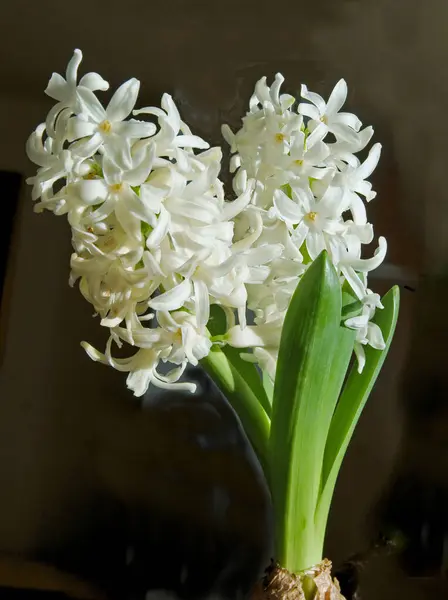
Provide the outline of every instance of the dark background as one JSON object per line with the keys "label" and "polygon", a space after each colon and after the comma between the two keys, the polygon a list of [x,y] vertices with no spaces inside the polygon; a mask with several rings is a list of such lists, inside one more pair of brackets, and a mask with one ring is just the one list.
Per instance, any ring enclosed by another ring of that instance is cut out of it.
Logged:
{"label": "dark background", "polygon": [[[63,72],[75,46],[84,50],[83,72],[98,70],[114,87],[133,75],[143,81],[139,105],[158,103],[164,90],[171,93],[194,132],[220,144],[220,123],[238,124],[257,78],[283,72],[291,92],[297,92],[301,81],[325,96],[342,76],[349,84],[348,108],[376,129],[375,139],[383,143],[383,157],[373,179],[379,195],[368,207],[376,232],[389,238],[388,262],[371,279],[373,289],[384,293],[395,281],[402,286],[402,309],[394,345],[352,443],[339,480],[329,526],[326,553],[339,566],[355,553],[365,554],[382,534],[395,541],[393,548],[372,553],[360,575],[364,600],[447,597],[448,532],[447,511],[448,472],[447,331],[448,200],[447,195],[448,6],[444,0],[360,0],[272,3],[257,1],[86,2],[20,1],[2,4],[0,48],[0,170],[30,175],[34,168],[27,160],[23,148],[28,134],[44,117],[53,102],[42,94],[52,71]],[[50,215],[33,215],[30,190],[22,189],[13,233],[1,322],[3,360],[0,370],[0,551],[7,560],[41,560],[122,597],[127,592],[141,598],[149,588],[171,588],[185,598],[220,592],[232,597],[249,586],[270,555],[270,509],[262,479],[230,409],[205,382],[202,397],[166,397],[139,403],[126,391],[122,375],[90,362],[78,345],[81,338],[102,345],[101,331],[81,295],[68,287],[70,244],[67,223]],[[17,198],[2,186],[2,225]]]}

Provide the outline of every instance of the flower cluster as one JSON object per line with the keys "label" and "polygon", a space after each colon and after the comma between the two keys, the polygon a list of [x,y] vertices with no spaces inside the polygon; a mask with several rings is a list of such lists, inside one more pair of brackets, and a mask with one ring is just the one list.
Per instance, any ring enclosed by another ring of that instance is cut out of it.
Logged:
{"label": "flower cluster", "polygon": [[[375,144],[362,164],[355,154],[366,147],[374,131],[364,128],[354,115],[340,112],[347,93],[345,81],[338,82],[327,103],[302,85],[302,97],[308,102],[297,104],[293,97],[279,92],[283,79],[279,74],[269,89],[264,78],[258,82],[241,130],[234,134],[224,125],[223,132],[233,154],[231,162],[235,200],[228,202],[219,176],[222,152],[191,132],[168,94],[162,96],[161,107],[135,109],[140,83],[134,78],[120,85],[104,109],[95,92],[108,90],[109,84],[98,74],[90,73],[76,80],[82,54],[77,49],[67,68],[66,77],[53,73],[45,93],[57,101],[44,123],[38,126],[27,142],[28,155],[40,168],[31,179],[36,212],[46,209],[67,217],[72,230],[71,285],[78,281],[80,289],[110,333],[104,354],[83,342],[89,357],[129,373],[127,383],[136,395],[142,395],[151,383],[161,387],[194,390],[195,385],[179,381],[187,364],[195,365],[210,352],[213,342],[252,350],[242,356],[257,363],[274,378],[282,325],[292,295],[307,266],[326,248],[344,284],[345,280],[362,304],[362,312],[345,323],[357,331],[356,351],[360,368],[364,362],[363,345],[384,348],[380,329],[370,321],[381,301],[367,288],[367,273],[382,263],[387,247],[383,237],[372,259],[361,258],[362,245],[372,242],[373,228],[367,221],[365,203],[376,196],[367,180],[380,158],[380,144]],[[220,305],[227,316],[227,332],[212,339],[207,330],[212,304]],[[120,347],[125,343],[138,349],[130,358],[115,358],[112,353],[113,343]],[[246,325],[247,308],[254,312],[254,325]],[[160,362],[172,365],[161,373]]]}
{"label": "flower cluster", "polygon": [[[94,92],[108,89],[108,84],[96,73],[86,74],[77,84],[77,71],[83,56],[77,49],[67,68],[66,79],[55,73],[51,78],[45,93],[58,101],[43,124],[39,125],[27,142],[28,157],[40,166],[36,175],[27,181],[32,185],[36,211],[48,209],[59,215],[66,214],[72,231],[71,284],[78,280],[82,294],[93,306],[103,325],[110,329],[110,337],[104,355],[86,343],[83,344],[90,357],[129,373],[127,383],[136,395],[143,395],[151,382],[160,387],[174,387],[193,390],[195,385],[178,381],[188,363],[194,365],[209,352],[212,343],[206,328],[212,303],[220,304],[229,314],[237,312],[242,328],[245,322],[248,283],[260,281],[259,269],[281,254],[280,245],[267,244],[262,248],[252,248],[251,239],[242,239],[234,245],[234,218],[250,203],[253,185],[250,181],[236,200],[227,203],[219,176],[222,152],[193,134],[182,120],[171,97],[165,93],[160,108],[151,107],[134,110],[140,83],[134,78],[120,86],[104,109]],[[131,358],[113,358],[112,343],[122,346],[123,341],[139,349]],[[160,360],[173,365],[167,374],[158,370]],[[148,115],[149,120],[127,119],[132,112],[134,116]]]}
{"label": "flower cluster", "polygon": [[372,127],[361,129],[361,123],[355,115],[340,111],[347,97],[347,87],[344,80],[339,81],[327,101],[302,84],[301,95],[306,102],[297,103],[294,97],[279,92],[284,78],[278,73],[270,88],[265,77],[258,81],[241,129],[235,134],[225,125],[222,133],[232,149],[231,170],[236,172],[233,180],[234,192],[241,193],[250,178],[257,182],[251,204],[236,220],[236,232],[243,232],[250,226],[259,233],[257,240],[253,240],[254,247],[268,243],[281,243],[284,248],[282,256],[271,263],[269,276],[262,284],[248,285],[248,307],[255,312],[255,325],[243,333],[233,329],[228,335],[229,342],[240,347],[253,347],[253,357],[274,377],[281,329],[288,305],[300,277],[310,262],[326,249],[340,276],[342,285],[346,281],[363,306],[361,315],[346,320],[346,325],[357,330],[355,349],[360,370],[364,367],[365,358],[363,346],[368,344],[378,349],[385,348],[380,328],[370,321],[376,308],[381,308],[379,296],[368,289],[367,274],[381,264],[386,254],[386,240],[380,236],[373,258],[362,258],[362,246],[373,241],[373,227],[367,221],[365,204],[376,196],[367,180],[377,165],[382,147],[375,143],[362,164],[356,155],[365,148],[373,135]]}

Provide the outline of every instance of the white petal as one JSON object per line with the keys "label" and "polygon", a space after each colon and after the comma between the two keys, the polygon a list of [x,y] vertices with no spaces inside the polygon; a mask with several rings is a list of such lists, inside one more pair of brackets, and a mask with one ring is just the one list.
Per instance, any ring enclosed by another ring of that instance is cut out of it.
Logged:
{"label": "white petal", "polygon": [[206,284],[202,280],[197,279],[193,280],[195,300],[196,317],[198,328],[201,329],[205,328],[208,322],[210,314],[210,304],[208,288]]}
{"label": "white petal", "polygon": [[51,77],[45,90],[45,93],[49,96],[59,101],[65,102],[64,101],[68,100],[69,96],[67,83],[61,75],[57,73],[53,73]]}
{"label": "white petal", "polygon": [[[323,140],[326,135],[328,131],[328,127],[325,123],[320,123],[311,133],[306,139],[306,146],[307,150],[311,149],[317,144]],[[324,157],[328,156],[329,151],[328,150],[325,152],[326,147],[324,144],[322,148],[321,146],[321,151]],[[311,160],[311,156],[309,156],[307,151],[306,159]]]}
{"label": "white petal", "polygon": [[91,138],[85,140],[83,139],[73,143],[70,147],[71,152],[78,157],[83,158],[88,158],[94,155],[103,143],[101,135],[99,133],[95,133]]}
{"label": "white petal", "polygon": [[365,179],[370,176],[376,167],[379,161],[382,147],[380,143],[376,143],[371,149],[367,158],[362,164],[356,171],[356,175],[361,179]]}
{"label": "white petal", "polygon": [[212,204],[209,208],[202,206],[199,202],[188,201],[181,198],[169,198],[165,200],[165,206],[169,212],[182,218],[183,219],[190,219],[208,224],[214,222],[218,216],[216,209]]}
{"label": "white petal", "polygon": [[383,262],[387,252],[387,243],[385,237],[380,237],[378,241],[378,248],[376,249],[373,257],[369,259],[349,259],[350,266],[357,271],[364,272],[369,272],[375,269]]}
{"label": "white petal", "polygon": [[308,252],[310,256],[313,260],[317,258],[321,252],[325,249],[325,241],[323,235],[320,233],[309,231],[306,240],[306,245]]}
{"label": "white petal", "polygon": [[154,298],[148,303],[149,307],[155,310],[170,311],[180,309],[189,298],[190,300],[191,292],[191,283],[187,278],[183,282],[164,293]]}
{"label": "white petal", "polygon": [[364,149],[365,148],[372,137],[374,132],[373,128],[370,126],[363,129],[363,130],[358,133],[358,143],[355,149],[355,151],[360,151]]}
{"label": "white petal", "polygon": [[253,184],[246,185],[246,190],[238,198],[231,202],[226,202],[226,203],[221,213],[221,221],[229,221],[234,219],[250,202],[252,197],[253,191]]}
{"label": "white petal", "polygon": [[305,99],[310,101],[316,106],[319,111],[320,115],[322,115],[325,113],[326,105],[325,101],[323,99],[319,94],[309,91],[306,85],[302,84],[301,89],[301,96]]}
{"label": "white petal", "polygon": [[79,85],[87,88],[93,91],[105,91],[109,89],[109,83],[102,78],[99,74],[94,72],[90,72],[83,76],[80,80]]}
{"label": "white petal", "polygon": [[332,92],[328,100],[326,110],[327,115],[331,115],[339,112],[346,100],[347,96],[347,85],[344,79],[341,79],[336,85]]}
{"label": "white petal", "polygon": [[308,226],[302,220],[294,230],[292,234],[291,239],[295,246],[300,249],[302,245],[305,240],[309,230]]}
{"label": "white petal", "polygon": [[358,143],[357,137],[357,133],[351,128],[341,124],[337,123],[332,123],[329,127],[330,132],[333,133],[338,141],[344,141],[350,144],[354,145]]}
{"label": "white petal", "polygon": [[280,96],[279,94],[281,86],[284,81],[284,77],[281,73],[277,73],[275,76],[275,80],[271,86],[270,93],[271,98],[274,104],[277,105],[280,103]]}
{"label": "white petal", "polygon": [[90,89],[82,87],[83,88],[78,88],[78,97],[80,101],[82,112],[91,118],[95,123],[99,124],[106,119],[106,112],[104,108],[99,101],[95,95]]}
{"label": "white petal", "polygon": [[124,138],[118,135],[112,135],[107,137],[104,144],[108,154],[114,162],[124,168],[124,170],[128,170],[132,169],[131,144],[130,139]]}
{"label": "white petal", "polygon": [[151,252],[145,251],[143,254],[143,259],[145,268],[148,272],[152,278],[159,277],[166,277],[161,268],[159,264]]}
{"label": "white petal", "polygon": [[[52,137],[56,137],[55,127],[57,118],[61,113],[66,105],[64,102],[58,102],[51,108],[47,116],[46,121],[46,126],[48,135]],[[58,121],[59,123],[59,118]]]}
{"label": "white petal", "polygon": [[108,187],[103,180],[81,180],[77,185],[80,198],[85,204],[92,205],[96,204],[105,200],[108,194]]}
{"label": "white petal", "polygon": [[366,209],[364,203],[360,197],[356,193],[352,192],[347,192],[346,198],[349,198],[350,206],[350,210],[352,214],[354,222],[358,225],[366,225],[367,221]]}
{"label": "white petal", "polygon": [[349,233],[357,236],[360,240],[362,244],[369,244],[372,242],[374,234],[373,230],[373,226],[369,223],[363,225],[359,225],[354,223],[349,223]]}
{"label": "white petal", "polygon": [[103,156],[102,165],[104,177],[108,185],[111,185],[121,183],[122,181],[123,172],[121,168],[117,166],[115,162],[107,154]]}
{"label": "white petal", "polygon": [[305,103],[300,103],[298,107],[298,112],[302,115],[308,117],[313,120],[315,121],[319,121],[321,116],[318,109],[313,105]]}
{"label": "white petal", "polygon": [[233,153],[237,151],[237,148],[235,139],[235,135],[232,131],[228,125],[224,124],[221,128],[221,132],[224,139],[229,145],[230,147],[230,152]]}
{"label": "white petal", "polygon": [[333,117],[331,121],[332,125],[337,124],[348,127],[352,129],[357,132],[361,129],[362,124],[358,117],[351,113],[339,113]]}
{"label": "white petal", "polygon": [[366,290],[365,286],[353,268],[341,265],[340,268],[342,273],[352,289],[360,300],[363,300],[366,294]]}
{"label": "white petal", "polygon": [[358,373],[362,373],[363,370],[366,362],[364,349],[362,345],[360,343],[356,342],[355,341],[354,347],[354,351],[357,359],[358,365]]}
{"label": "white petal", "polygon": [[[153,385],[157,387],[171,391],[187,391],[191,393],[195,393],[197,388],[196,384],[188,382],[180,382],[174,383],[167,381],[168,376],[163,376],[154,371],[154,377],[152,380]],[[178,372],[176,369],[176,375]]]}
{"label": "white petal", "polygon": [[238,325],[228,331],[225,337],[226,341],[232,346],[238,348],[274,346],[278,346],[280,340],[281,328],[271,327],[263,325],[255,326],[247,326],[243,329]]}
{"label": "white petal", "polygon": [[116,201],[115,210],[115,214],[121,226],[129,236],[135,240],[139,241],[142,239],[141,226],[141,222],[129,209],[128,197],[130,201],[132,201],[134,193],[131,189],[122,191]]}
{"label": "white petal", "polygon": [[161,207],[162,201],[166,194],[166,190],[152,185],[148,183],[146,184],[142,184],[140,188],[140,198],[148,208],[155,213],[159,213]]}
{"label": "white petal", "polygon": [[135,167],[124,174],[124,178],[130,185],[134,186],[138,186],[145,182],[149,175],[151,171],[155,153],[156,148],[154,144],[148,144],[145,155],[142,161]]}
{"label": "white petal", "polygon": [[368,333],[367,338],[368,336],[369,345],[376,349],[380,350],[384,350],[385,344],[381,330],[377,324],[373,323],[368,323]]}
{"label": "white petal", "polygon": [[87,342],[83,341],[81,345],[91,359],[96,362],[100,362],[107,365],[109,363],[108,362],[104,354],[100,352]]}
{"label": "white petal", "polygon": [[302,215],[311,211],[313,206],[315,202],[314,198],[313,193],[309,187],[300,187],[292,186],[292,192],[293,198],[297,201],[300,206]]}
{"label": "white petal", "polygon": [[279,244],[273,245],[266,245],[251,249],[244,254],[245,261],[248,267],[255,266],[264,265],[281,256],[283,250],[283,246]]}
{"label": "white petal", "polygon": [[114,124],[113,131],[118,135],[130,138],[143,138],[153,136],[157,129],[155,124],[149,122],[134,120],[126,121]]}
{"label": "white petal", "polygon": [[369,321],[369,316],[370,315],[366,314],[365,315],[361,315],[347,319],[344,322],[347,327],[354,329],[360,329],[367,326],[367,325]]}
{"label": "white petal", "polygon": [[211,146],[204,140],[198,136],[192,135],[179,135],[174,139],[173,144],[174,146],[183,147],[202,149],[207,149]]}
{"label": "white petal", "polygon": [[143,107],[145,108],[137,109],[133,110],[133,116],[137,116],[141,114],[149,114],[154,115],[162,119],[166,119],[166,113],[161,109],[157,107]]}
{"label": "white petal", "polygon": [[172,98],[170,94],[164,93],[162,97],[161,104],[162,107],[167,113],[170,125],[173,131],[176,136],[180,128],[180,116],[177,107]]}
{"label": "white petal", "polygon": [[68,120],[67,129],[67,138],[69,142],[85,137],[90,136],[94,134],[97,128],[96,124],[79,118],[80,117],[72,117]]}
{"label": "white petal", "polygon": [[146,246],[150,249],[159,247],[162,241],[168,233],[170,224],[170,215],[162,205],[160,208],[160,214],[157,220],[157,224],[153,230],[149,235],[146,241]]}
{"label": "white petal", "polygon": [[77,74],[78,68],[82,60],[82,53],[80,49],[75,49],[73,56],[69,62],[66,71],[66,75],[67,83],[74,89],[77,79]]}
{"label": "white petal", "polygon": [[280,190],[276,190],[274,194],[274,206],[280,218],[291,223],[299,223],[303,217],[303,213],[298,204],[289,198],[284,192]]}
{"label": "white petal", "polygon": [[110,101],[106,110],[107,119],[113,122],[119,122],[124,120],[132,111],[136,102],[140,86],[140,82],[136,79],[132,78],[121,85],[116,91]]}

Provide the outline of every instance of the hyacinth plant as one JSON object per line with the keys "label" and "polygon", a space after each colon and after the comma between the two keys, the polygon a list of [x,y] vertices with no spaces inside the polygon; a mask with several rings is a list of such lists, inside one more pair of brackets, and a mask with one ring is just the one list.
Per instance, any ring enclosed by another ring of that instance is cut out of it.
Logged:
{"label": "hyacinth plant", "polygon": [[[376,195],[367,180],[379,161],[381,146],[376,142],[361,161],[356,155],[368,146],[374,131],[354,115],[341,110],[348,94],[345,80],[338,81],[327,102],[302,84],[300,100],[280,91],[284,78],[278,73],[270,87],[264,77],[257,82],[240,130],[234,133],[224,124],[222,133],[230,148],[234,190],[225,190],[220,178],[222,151],[192,133],[169,94],[162,95],[161,106],[135,109],[140,81],[131,78],[120,86],[104,109],[96,94],[110,86],[99,74],[89,73],[77,81],[82,52],[76,50],[64,77],[54,72],[45,93],[58,102],[27,140],[28,157],[40,167],[29,181],[37,213],[46,209],[67,217],[72,232],[71,285],[76,283],[110,334],[104,353],[82,341],[90,358],[127,373],[127,386],[137,396],[143,396],[151,384],[165,389],[195,391],[195,385],[184,377],[185,366],[202,364],[236,411],[266,475],[275,511],[275,559],[257,593],[263,598],[342,598],[323,555],[326,522],[339,469],[356,425],[391,343],[398,312],[398,289],[394,288],[382,298],[368,288],[368,274],[386,258],[386,240],[381,236],[372,257],[363,257],[363,247],[375,238],[365,207]],[[129,358],[114,357],[114,347],[133,346]]]}

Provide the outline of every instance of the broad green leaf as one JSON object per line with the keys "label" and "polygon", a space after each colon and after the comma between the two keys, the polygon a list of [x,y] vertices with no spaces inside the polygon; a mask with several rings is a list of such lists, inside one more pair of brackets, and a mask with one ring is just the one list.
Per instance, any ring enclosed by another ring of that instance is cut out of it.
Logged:
{"label": "broad green leaf", "polygon": [[270,480],[276,519],[277,560],[286,568],[295,572],[309,567],[321,560],[322,542],[315,537],[314,517],[319,494],[322,466],[327,434],[353,346],[352,333],[340,327],[342,302],[341,286],[336,272],[325,251],[311,265],[301,280],[291,301],[284,323],[278,360],[271,423],[270,456]]}
{"label": "broad green leaf", "polygon": [[218,386],[237,414],[263,468],[266,469],[270,424],[269,418],[247,381],[234,366],[221,349],[214,347],[206,358],[199,361]]}
{"label": "broad green leaf", "polygon": [[373,321],[381,328],[386,346],[384,350],[380,351],[367,346],[365,350],[366,356],[366,363],[362,373],[358,373],[356,364],[353,365],[336,408],[332,421],[325,450],[324,463],[322,474],[322,490],[316,517],[317,526],[320,531],[325,530],[329,510],[334,488],[341,464],[357,423],[386,357],[394,334],[399,311],[399,289],[396,285],[381,299],[384,306],[383,310],[377,310]]}

